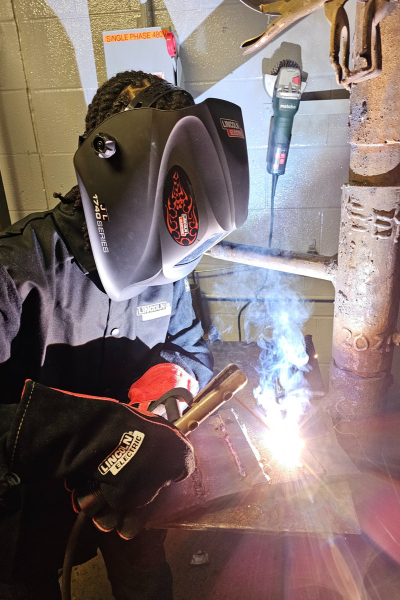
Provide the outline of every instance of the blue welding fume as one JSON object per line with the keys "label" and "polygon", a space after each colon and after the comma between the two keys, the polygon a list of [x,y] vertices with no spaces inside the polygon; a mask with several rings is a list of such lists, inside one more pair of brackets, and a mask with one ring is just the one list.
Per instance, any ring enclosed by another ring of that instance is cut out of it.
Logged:
{"label": "blue welding fume", "polygon": [[270,74],[264,74],[264,83],[266,91],[272,98],[273,115],[271,121],[267,154],[267,172],[272,175],[271,198],[271,221],[268,247],[271,248],[272,243],[274,216],[274,203],[276,188],[279,176],[284,175],[286,166],[292,134],[292,130],[294,118],[299,108],[302,93],[306,86],[306,82],[302,80],[302,74],[300,66],[293,60],[282,60],[274,68]]}

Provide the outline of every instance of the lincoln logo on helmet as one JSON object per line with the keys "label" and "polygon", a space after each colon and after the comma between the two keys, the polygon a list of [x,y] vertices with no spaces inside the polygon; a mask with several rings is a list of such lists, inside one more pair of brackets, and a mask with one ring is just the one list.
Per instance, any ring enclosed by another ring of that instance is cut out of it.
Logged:
{"label": "lincoln logo on helmet", "polygon": [[169,171],[166,178],[164,186],[164,211],[165,221],[169,232],[175,242],[183,246],[188,246],[194,243],[197,238],[199,225],[197,209],[191,183],[187,174],[180,166],[174,165]]}

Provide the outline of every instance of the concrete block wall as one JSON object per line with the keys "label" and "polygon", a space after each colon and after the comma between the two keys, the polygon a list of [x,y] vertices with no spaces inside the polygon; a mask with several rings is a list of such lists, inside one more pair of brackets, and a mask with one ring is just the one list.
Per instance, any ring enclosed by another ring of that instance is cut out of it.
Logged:
{"label": "concrete block wall", "polygon": [[[76,182],[72,161],[79,135],[83,131],[86,108],[99,84],[107,80],[101,31],[135,27],[140,13],[139,0],[2,0],[0,8],[0,164],[12,221],[32,212],[44,210],[54,205],[53,191],[66,193]],[[270,179],[266,172],[265,163],[272,102],[264,90],[262,82],[263,61],[269,67],[282,58],[297,59],[308,74],[308,91],[337,88],[328,57],[330,31],[323,10],[318,10],[290,28],[259,53],[244,57],[238,46],[242,41],[259,33],[265,28],[269,18],[247,8],[238,0],[153,0],[155,25],[172,25],[180,38],[182,60],[187,88],[199,102],[212,95],[240,104],[243,111],[248,145],[251,179],[249,219],[242,229],[231,235],[231,240],[267,246],[270,220]],[[273,246],[305,252],[312,243],[321,254],[333,254],[337,251],[341,187],[348,179],[349,149],[347,143],[348,101],[302,103],[294,125],[292,142],[286,174],[278,180]],[[332,318],[331,305],[317,306],[306,327],[312,333],[325,370],[330,358]],[[209,302],[213,318],[226,339],[237,339],[237,313],[241,305],[234,302]],[[333,298],[333,286],[321,281],[300,278],[296,286],[309,298]],[[233,293],[225,277],[200,279],[204,293],[214,295],[217,282],[220,296]],[[246,297],[258,290],[264,274],[251,271],[246,286]],[[205,257],[196,270],[221,268],[221,263]],[[352,25],[354,21],[355,0],[351,0],[345,5]]]}

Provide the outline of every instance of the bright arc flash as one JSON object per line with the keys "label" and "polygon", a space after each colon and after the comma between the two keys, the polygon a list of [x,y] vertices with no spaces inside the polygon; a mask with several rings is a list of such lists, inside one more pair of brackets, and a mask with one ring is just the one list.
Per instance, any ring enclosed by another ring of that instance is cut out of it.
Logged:
{"label": "bright arc flash", "polygon": [[266,445],[272,455],[273,459],[283,465],[288,469],[302,466],[300,459],[301,452],[304,447],[304,441],[300,438],[298,428],[297,431],[292,427],[286,427],[283,421],[281,426],[275,427],[270,431],[265,433],[265,439]]}
{"label": "bright arc flash", "polygon": [[255,396],[266,411],[265,419],[270,431],[265,431],[263,438],[265,444],[272,456],[273,460],[283,465],[289,469],[302,466],[300,459],[301,452],[305,445],[304,441],[300,438],[299,420],[303,410],[304,399],[301,394],[292,394],[286,397],[281,405],[276,402],[274,394],[272,390],[264,389],[263,393],[259,388],[255,390]]}

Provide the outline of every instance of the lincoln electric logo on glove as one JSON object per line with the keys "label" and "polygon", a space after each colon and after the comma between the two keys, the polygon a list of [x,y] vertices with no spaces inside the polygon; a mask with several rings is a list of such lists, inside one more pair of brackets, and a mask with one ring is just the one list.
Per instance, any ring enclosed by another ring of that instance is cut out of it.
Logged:
{"label": "lincoln electric logo on glove", "polygon": [[99,472],[103,475],[105,475],[110,471],[113,475],[117,475],[136,453],[142,443],[145,436],[142,432],[136,431],[132,432],[130,431],[123,434],[119,444],[115,449],[98,467]]}

